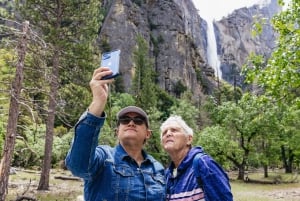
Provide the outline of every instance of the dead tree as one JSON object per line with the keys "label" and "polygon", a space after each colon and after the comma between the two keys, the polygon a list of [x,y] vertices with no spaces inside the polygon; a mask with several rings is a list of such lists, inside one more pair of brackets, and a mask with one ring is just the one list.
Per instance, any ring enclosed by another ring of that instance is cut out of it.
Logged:
{"label": "dead tree", "polygon": [[5,201],[7,193],[7,188],[8,184],[10,167],[11,161],[13,154],[15,143],[17,129],[17,125],[19,110],[19,100],[22,87],[23,83],[23,73],[24,63],[26,52],[29,26],[29,22],[27,21],[23,23],[23,28],[19,42],[17,48],[18,59],[16,69],[15,78],[13,82],[12,81],[11,93],[9,113],[6,136],[4,145],[3,156],[0,163],[0,201]]}

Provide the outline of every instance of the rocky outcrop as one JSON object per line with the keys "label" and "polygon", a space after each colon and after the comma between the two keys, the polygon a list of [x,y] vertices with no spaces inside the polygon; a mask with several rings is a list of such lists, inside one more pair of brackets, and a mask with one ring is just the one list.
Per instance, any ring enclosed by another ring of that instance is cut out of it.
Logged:
{"label": "rocky outcrop", "polygon": [[134,74],[134,64],[132,60],[132,53],[136,45],[136,38],[138,34],[142,35],[149,44],[151,52],[149,54],[154,60],[154,69],[158,75],[158,83],[161,88],[167,91],[171,94],[174,92],[174,86],[180,80],[189,90],[193,92],[195,97],[199,97],[202,93],[207,93],[213,88],[214,84],[212,69],[206,63],[206,45],[205,24],[198,14],[191,0],[184,1],[180,0],[169,1],[165,0],[134,1],[132,0],[114,0],[110,5],[105,1],[108,12],[100,32],[99,39],[100,47],[105,44],[109,44],[111,49],[115,49],[120,48],[122,52],[120,64],[125,87],[128,89],[131,84],[131,79]]}
{"label": "rocky outcrop", "polygon": [[[280,11],[280,7],[278,5],[276,0],[272,0],[270,4],[262,7],[258,5],[248,8],[243,8],[236,10],[231,14],[221,20],[214,23],[216,37],[217,39],[218,54],[221,62],[222,78],[232,84],[243,86],[243,79],[240,74],[241,68],[245,63],[250,53],[262,55],[266,58],[268,58],[272,52],[275,46],[276,35],[272,28],[270,20],[274,15]],[[255,23],[262,23],[262,33],[253,34]]]}
{"label": "rocky outcrop", "polygon": [[[154,61],[153,69],[157,72],[158,76],[157,81],[159,86],[170,94],[174,94],[176,83],[180,81],[184,85],[193,93],[195,99],[199,99],[204,93],[211,93],[216,85],[213,68],[207,64],[207,50],[206,22],[199,15],[191,0],[115,0],[111,1],[105,0],[102,2],[106,9],[107,13],[99,35],[99,44],[100,48],[109,46],[112,49],[121,49],[121,53],[120,68],[125,88],[129,90],[132,78],[135,72],[132,57],[132,53],[137,44],[137,35],[142,35],[149,45],[150,49],[149,55]],[[242,79],[239,74],[242,65],[245,63],[246,59],[251,52],[260,53],[268,57],[274,47],[274,42],[275,38],[274,33],[268,20],[279,10],[275,0],[272,0],[272,4],[264,8],[257,6],[250,8],[244,8],[237,10],[226,18],[214,23],[215,31],[217,39],[218,53],[221,59],[221,67],[223,79],[231,83],[242,85]],[[263,35],[252,36],[252,29],[255,22],[254,16],[259,16],[259,19],[266,18],[267,20],[263,29]]]}

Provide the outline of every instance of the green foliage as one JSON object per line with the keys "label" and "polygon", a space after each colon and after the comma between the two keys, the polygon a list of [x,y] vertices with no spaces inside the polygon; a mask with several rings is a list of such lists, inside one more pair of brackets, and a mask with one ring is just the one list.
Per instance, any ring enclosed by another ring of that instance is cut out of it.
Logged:
{"label": "green foliage", "polygon": [[154,107],[153,107],[149,110],[147,111],[149,116],[150,122],[150,128],[152,131],[152,135],[150,139],[146,142],[145,150],[149,152],[151,155],[157,159],[162,162],[162,164],[166,165],[169,163],[169,159],[166,152],[165,153],[161,145],[160,136],[160,131],[159,129],[162,122],[161,121],[162,111],[161,111]]}
{"label": "green foliage", "polygon": [[0,49],[0,148],[1,152],[0,153],[0,157],[2,157],[2,151],[4,147],[5,138],[7,121],[8,119],[9,108],[10,98],[10,84],[14,77],[14,74],[15,68],[11,67],[16,58],[15,57],[13,50],[5,49]]}
{"label": "green foliage", "polygon": [[170,108],[175,104],[176,100],[176,98],[172,96],[165,91],[157,87],[156,89],[157,99],[157,109],[162,112],[162,114],[161,119],[165,119],[168,118],[171,113]]}
{"label": "green foliage", "polygon": [[[52,155],[52,159],[51,163],[53,167],[58,165],[62,161],[64,160],[70,147],[72,140],[74,136],[74,131],[72,130],[71,129],[68,133],[67,129],[62,129],[60,126],[59,130],[64,131],[60,133],[60,136],[54,136],[53,149]],[[57,131],[57,128],[54,129]]]}
{"label": "green foliage", "polygon": [[112,91],[118,93],[125,93],[126,91],[125,89],[123,76],[119,76],[115,78],[115,80],[112,85]]}
{"label": "green foliage", "polygon": [[[40,166],[41,160],[42,162],[43,157],[45,142],[44,137],[45,139],[45,125],[36,125],[32,126],[26,127],[24,132],[24,136],[17,136],[12,166],[28,168],[36,167]],[[60,127],[55,129],[57,134],[54,137],[53,149],[52,160],[52,165],[54,166],[64,159],[70,146],[73,136],[72,130],[68,132],[65,128]]]}
{"label": "green foliage", "polygon": [[[208,104],[208,108],[216,128],[211,131],[209,127],[205,129],[205,137],[200,139],[211,153],[218,158],[220,158],[220,156],[225,157],[231,161],[236,165],[245,167],[245,165],[250,163],[249,158],[257,157],[256,152],[262,153],[260,157],[261,163],[267,155],[271,160],[275,158],[269,154],[275,142],[272,134],[278,130],[278,122],[275,111],[273,111],[274,104],[270,100],[263,96],[258,97],[250,94],[244,94],[242,98],[236,103],[232,101],[225,102],[214,108],[214,103]],[[224,161],[226,158],[221,158],[220,161]],[[214,146],[217,142],[218,146]]]}
{"label": "green foliage", "polygon": [[300,45],[300,38],[299,23],[300,15],[299,9],[300,3],[296,0],[292,0],[289,8],[276,16],[272,20],[275,30],[280,34],[277,42],[278,46],[273,52],[271,58],[265,63],[262,58],[262,56],[253,57],[250,62],[252,67],[248,64],[247,76],[250,81],[255,81],[265,89],[267,93],[280,99],[293,100],[295,96],[299,96],[300,80],[299,66],[300,64],[300,53],[299,49]]}
{"label": "green foliage", "polygon": [[[4,146],[5,138],[5,133],[4,126],[2,122],[0,122],[0,150],[2,150],[3,150]],[[0,156],[1,158],[2,156],[2,152],[3,151],[1,151]]]}
{"label": "green foliage", "polygon": [[228,83],[223,82],[221,86],[214,90],[213,95],[215,98],[218,105],[222,104],[223,102],[232,101],[236,102],[241,99],[242,95],[243,95],[243,91],[238,87],[233,87],[233,86],[228,84]]}
{"label": "green foliage", "polygon": [[[299,1],[293,0],[290,8],[277,16],[273,20],[274,26],[280,36],[277,42],[278,46],[268,61],[261,55],[251,55],[248,63],[244,67],[243,71],[249,84],[257,84],[265,90],[266,94],[260,97],[249,94],[244,94],[240,88],[235,88],[223,82],[208,100],[202,100],[201,108],[197,108],[192,101],[191,95],[180,81],[174,84],[174,91],[177,97],[172,96],[154,84],[156,77],[153,68],[153,62],[149,56],[149,46],[142,36],[137,37],[137,47],[133,53],[134,68],[131,94],[124,93],[123,81],[121,75],[110,87],[110,95],[105,110],[107,118],[101,133],[99,143],[113,146],[117,143],[115,135],[116,119],[116,113],[122,108],[129,105],[137,105],[146,110],[150,118],[150,126],[152,130],[152,136],[146,144],[145,149],[165,165],[169,164],[169,158],[160,145],[160,136],[159,129],[161,122],[172,114],[181,115],[194,130],[194,144],[203,146],[205,150],[226,168],[241,165],[259,167],[263,165],[280,165],[280,148],[284,148],[287,156],[294,156],[299,164],[300,153],[299,144],[300,135],[299,130],[300,109],[299,98],[300,91],[299,54],[300,41],[299,22]],[[74,126],[78,118],[88,105],[91,99],[91,95],[87,84],[94,69],[99,66],[99,51],[94,43],[98,34],[98,30],[106,11],[101,10],[100,5],[101,1],[93,0],[88,3],[68,0],[64,2],[61,22],[57,24],[56,11],[57,5],[55,1],[44,1],[31,0],[27,1],[16,1],[24,19],[29,19],[33,29],[37,31],[40,40],[29,44],[30,50],[26,58],[24,88],[22,92],[23,100],[19,116],[18,135],[13,165],[27,167],[39,166],[43,157],[45,128],[44,124],[49,92],[49,83],[51,75],[53,48],[58,47],[61,51],[59,80],[60,84],[57,102],[57,117],[55,123],[52,165],[54,166],[63,160],[69,148],[74,130],[68,130]],[[9,101],[9,86],[14,74],[14,52],[7,49],[0,49],[0,86],[1,90],[0,99],[0,148],[3,149]],[[165,41],[162,36],[155,37],[150,35],[154,56],[159,55],[159,45]],[[105,37],[101,37],[100,48],[102,52],[111,50],[109,42]],[[209,81],[202,78],[201,71],[196,68],[197,80],[202,82],[203,88],[210,88]],[[255,24],[255,34],[261,33],[262,27],[262,21]],[[150,28],[154,30],[156,25],[150,23]],[[134,1],[138,5],[143,1]],[[39,44],[47,44],[46,48]]]}
{"label": "green foliage", "polygon": [[103,52],[107,52],[111,51],[111,49],[108,39],[105,37],[101,37],[100,46],[100,47]]}
{"label": "green foliage", "polygon": [[190,103],[191,102],[187,99],[181,98],[183,99],[178,100],[178,102],[172,106],[169,110],[172,115],[178,115],[182,117],[191,128],[193,128],[194,131],[198,131],[197,120],[199,116],[198,113],[198,109]]}
{"label": "green foliage", "polygon": [[135,101],[133,96],[131,94],[125,93],[110,93],[108,102],[107,102],[105,110],[106,112],[106,117],[107,115],[106,121],[108,124],[111,130],[115,128],[116,128],[116,113],[124,107],[132,105],[135,105]]}
{"label": "green foliage", "polygon": [[235,158],[237,158],[239,163],[243,162],[242,161],[243,155],[243,151],[240,149],[238,141],[236,141],[232,140],[230,130],[218,125],[215,126],[207,127],[202,131],[199,133],[195,133],[195,135],[199,135],[198,139],[195,143],[202,146],[207,153],[212,156],[212,157],[226,168],[229,169],[230,166],[231,168],[231,164],[228,160],[226,156],[230,156],[234,154]]}
{"label": "green foliage", "polygon": [[156,90],[156,86],[154,82],[154,78],[153,61],[148,57],[149,48],[145,40],[142,36],[137,36],[137,48],[133,53],[133,60],[135,64],[135,71],[132,83],[132,91],[135,97],[137,105],[142,107],[146,110],[150,109],[152,107],[156,107],[157,101]]}
{"label": "green foliage", "polygon": [[65,84],[64,87],[59,90],[59,98],[57,108],[61,115],[58,115],[58,117],[64,117],[64,119],[61,118],[56,120],[56,125],[58,125],[62,124],[62,123],[70,128],[74,126],[83,110],[87,108],[89,103],[90,103],[91,99],[90,91],[84,86],[77,85],[73,83],[68,83],[70,84]]}
{"label": "green foliage", "polygon": [[264,76],[264,72],[263,69],[265,68],[266,62],[263,56],[261,55],[256,55],[252,53],[251,53],[248,58],[247,64],[244,65],[242,69],[242,74],[246,75],[245,83],[252,83],[255,81],[256,77],[257,75],[259,80],[260,79],[262,79],[259,77]]}
{"label": "green foliage", "polygon": [[12,166],[21,167],[27,168],[35,166],[41,163],[44,146],[45,129],[45,125],[36,125],[36,127],[33,127],[33,126],[25,128],[24,135],[25,136],[17,136],[16,141],[14,155],[12,163]]}
{"label": "green foliage", "polygon": [[60,137],[61,137],[67,133],[68,131],[68,129],[61,125],[57,127],[54,129],[54,135]]}
{"label": "green foliage", "polygon": [[[75,116],[78,116],[78,111],[87,106],[87,97],[88,88],[87,84],[94,69],[99,66],[99,56],[98,51],[94,43],[97,37],[99,27],[103,18],[100,5],[101,1],[94,0],[87,2],[81,2],[68,0],[63,2],[57,1],[50,2],[42,1],[31,0],[27,1],[15,1],[22,17],[29,20],[33,29],[37,30],[42,43],[34,43],[37,44],[47,44],[47,48],[38,46],[30,49],[36,54],[28,53],[32,57],[27,63],[31,72],[27,74],[25,81],[28,83],[28,88],[35,89],[47,89],[51,80],[53,60],[51,60],[54,50],[59,52],[59,78],[60,90],[59,94],[60,100],[57,100],[57,111],[56,125],[61,124],[71,127],[75,121]],[[49,94],[47,90],[36,92],[31,91],[31,99],[39,103],[43,103],[48,102]],[[38,105],[38,107],[45,110],[46,105]],[[41,100],[36,100],[37,95]],[[50,77],[44,77],[45,74]],[[83,18],[82,12],[85,14]]]}
{"label": "green foliage", "polygon": [[3,123],[7,121],[7,119],[9,108],[9,103],[10,97],[9,92],[10,88],[10,84],[14,77],[15,68],[12,67],[13,62],[15,61],[14,52],[9,50],[4,49],[0,49],[0,93],[0,114],[1,118],[0,123]]}
{"label": "green foliage", "polygon": [[180,97],[182,93],[184,93],[187,89],[186,85],[185,87],[181,80],[179,80],[174,84],[173,89],[174,87],[174,92],[176,96],[176,97]]}
{"label": "green foliage", "polygon": [[[152,42],[154,47],[153,49],[153,53],[156,58],[159,54],[160,50],[160,49],[159,45],[163,43],[164,41],[163,35],[162,37],[160,34],[158,38],[155,38],[151,33],[150,38],[151,36],[151,42]],[[151,29],[153,29],[152,27]]]}
{"label": "green foliage", "polygon": [[[259,157],[263,164],[271,164],[279,158],[280,154],[284,164],[291,164],[295,155],[299,156],[299,132],[299,119],[298,112],[299,108],[300,82],[300,75],[299,71],[300,61],[300,33],[299,29],[300,15],[299,9],[300,3],[298,0],[292,0],[289,5],[288,9],[275,16],[272,20],[274,28],[278,33],[277,46],[270,58],[266,61],[262,55],[251,55],[248,63],[244,68],[244,73],[248,82],[259,86],[265,91],[265,95],[269,97],[270,103],[272,107],[269,106],[261,109],[265,111],[265,115],[262,119],[269,128],[261,130],[266,133],[269,132],[267,136],[261,136],[259,143],[265,146],[257,147],[256,151],[264,154]],[[282,5],[283,1],[278,2]],[[277,152],[277,156],[273,153]]]}
{"label": "green foliage", "polygon": [[114,146],[118,143],[116,135],[115,130],[116,127],[111,127],[111,125],[107,124],[110,122],[106,121],[103,128],[102,127],[99,139],[99,144],[103,145],[107,145]]}
{"label": "green foliage", "polygon": [[[13,1],[9,0],[1,0],[0,3],[1,7],[0,8],[0,17],[3,18],[12,18],[14,14],[14,12]],[[1,27],[0,29],[1,31]]]}
{"label": "green foliage", "polygon": [[253,37],[255,37],[260,34],[261,34],[263,30],[264,24],[266,24],[267,20],[268,19],[261,17],[263,16],[254,16],[254,20],[255,22],[253,27],[252,32]]}

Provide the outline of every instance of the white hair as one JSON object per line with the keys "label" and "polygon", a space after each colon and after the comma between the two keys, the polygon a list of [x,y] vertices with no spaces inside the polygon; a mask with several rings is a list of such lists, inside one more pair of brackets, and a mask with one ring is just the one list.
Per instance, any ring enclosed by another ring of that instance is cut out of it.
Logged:
{"label": "white hair", "polygon": [[163,122],[160,128],[160,136],[162,139],[162,133],[165,128],[171,125],[175,125],[180,126],[183,130],[185,135],[188,136],[193,136],[193,129],[189,127],[186,123],[182,118],[182,117],[177,115],[173,115],[168,118],[168,119]]}

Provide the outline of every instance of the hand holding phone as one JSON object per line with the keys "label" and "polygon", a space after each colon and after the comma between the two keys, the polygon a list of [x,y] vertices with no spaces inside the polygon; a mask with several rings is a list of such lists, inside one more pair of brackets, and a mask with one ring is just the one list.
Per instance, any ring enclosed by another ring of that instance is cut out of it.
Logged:
{"label": "hand holding phone", "polygon": [[120,52],[122,51],[118,50],[114,50],[116,51],[106,52],[102,54],[101,62],[101,66],[105,67],[109,67],[112,71],[113,73],[110,75],[102,77],[102,79],[111,79],[117,77],[119,74],[119,68]]}

